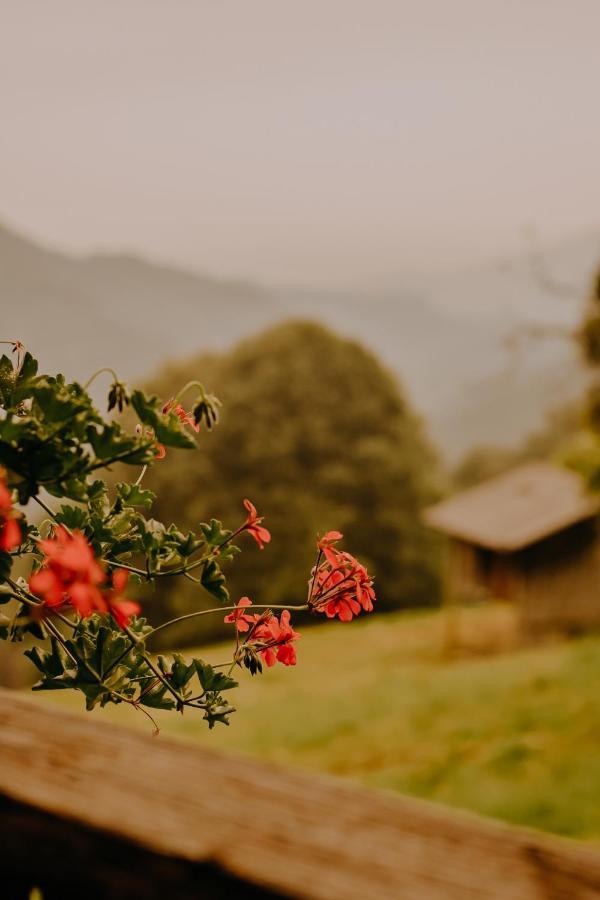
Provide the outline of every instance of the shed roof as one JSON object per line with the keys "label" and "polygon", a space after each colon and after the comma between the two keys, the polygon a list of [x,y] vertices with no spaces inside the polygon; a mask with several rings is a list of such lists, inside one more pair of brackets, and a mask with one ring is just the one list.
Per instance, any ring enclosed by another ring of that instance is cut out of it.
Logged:
{"label": "shed roof", "polygon": [[587,493],[582,478],[568,469],[544,462],[537,462],[521,466],[428,508],[424,516],[426,523],[436,529],[456,538],[501,552],[512,552],[523,548],[578,522],[591,517],[600,510],[600,499]]}

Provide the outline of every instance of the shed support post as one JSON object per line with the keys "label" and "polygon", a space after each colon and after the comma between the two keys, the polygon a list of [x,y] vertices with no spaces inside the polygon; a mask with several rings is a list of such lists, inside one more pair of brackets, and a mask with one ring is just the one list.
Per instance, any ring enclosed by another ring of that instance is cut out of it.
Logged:
{"label": "shed support post", "polygon": [[443,657],[450,657],[460,642],[460,599],[457,592],[457,584],[462,583],[459,570],[462,565],[461,555],[457,554],[457,549],[451,540],[445,540],[442,555],[443,601],[444,614],[441,652]]}

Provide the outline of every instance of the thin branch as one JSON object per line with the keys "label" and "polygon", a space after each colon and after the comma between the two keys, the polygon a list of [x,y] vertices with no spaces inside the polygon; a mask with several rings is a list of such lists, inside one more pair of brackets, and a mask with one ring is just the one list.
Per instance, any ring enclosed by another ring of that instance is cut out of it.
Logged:
{"label": "thin branch", "polygon": [[36,495],[32,497],[35,502],[45,510],[52,519],[56,521],[56,515],[49,506]]}
{"label": "thin branch", "polygon": [[183,615],[162,624],[154,628],[144,636],[144,640],[147,640],[158,632],[174,624],[194,618],[213,613],[232,611],[241,609],[268,610],[277,609],[295,611],[302,611],[308,609],[308,604],[296,605],[254,605],[253,603],[252,607],[229,606],[197,611]]}
{"label": "thin branch", "polygon": [[103,367],[94,372],[82,387],[85,392],[93,382],[100,374],[107,373],[111,374],[114,381],[117,382],[119,381],[118,377],[113,369],[109,367]]}

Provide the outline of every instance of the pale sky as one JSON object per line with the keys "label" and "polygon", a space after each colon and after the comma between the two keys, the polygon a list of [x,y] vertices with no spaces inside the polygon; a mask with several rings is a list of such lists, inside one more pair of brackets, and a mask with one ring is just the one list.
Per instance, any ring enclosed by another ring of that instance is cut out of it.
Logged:
{"label": "pale sky", "polygon": [[522,247],[523,226],[535,225],[544,239],[553,240],[600,225],[600,117],[598,113],[600,0],[197,0],[0,0],[0,220],[66,250],[126,249],[222,275],[334,286],[391,284],[405,269],[458,264],[504,255]]}

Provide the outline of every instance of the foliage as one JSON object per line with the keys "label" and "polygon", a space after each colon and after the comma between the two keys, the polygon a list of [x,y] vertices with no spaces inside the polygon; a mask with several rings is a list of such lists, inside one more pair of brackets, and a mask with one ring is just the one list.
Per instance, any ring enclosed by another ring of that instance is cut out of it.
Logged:
{"label": "foliage", "polygon": [[[254,674],[279,662],[287,666],[296,664],[295,642],[299,636],[291,627],[289,608],[278,617],[269,606],[258,605],[241,620],[239,604],[231,605],[222,566],[240,551],[234,541],[247,532],[262,550],[271,538],[253,504],[245,499],[246,518],[232,531],[215,519],[186,530],[149,516],[157,495],[141,485],[148,468],[174,448],[189,449],[196,447],[188,429],[209,431],[218,422],[219,401],[198,382],[189,382],[166,403],[137,389],[130,394],[112,370],[99,370],[85,386],[67,382],[62,375],[38,374],[38,363],[18,342],[12,343],[13,355],[0,358],[0,602],[8,610],[0,619],[0,638],[32,643],[25,653],[42,675],[33,690],[78,690],[85,696],[86,708],[125,703],[138,709],[199,710],[211,729],[217,721],[226,724],[234,708],[224,695],[238,685],[230,675],[237,666]],[[201,592],[226,605],[209,610],[195,606],[185,619],[231,610],[236,642],[230,660],[214,667],[199,658],[185,659],[178,654],[153,658],[146,649],[150,636],[174,624],[173,620],[153,628],[140,615],[140,603],[126,596],[130,581],[138,583],[141,594],[147,586],[184,580],[194,583],[196,595]],[[346,577],[292,608],[320,612],[329,603],[354,607],[366,589],[372,595],[371,580],[362,566],[348,554],[328,546],[327,551],[344,562]],[[112,375],[107,405],[117,418],[107,419],[94,407],[86,389],[94,378],[106,371]],[[119,462],[135,475],[110,486],[99,475]],[[48,517],[39,524],[30,523],[15,504],[39,503]],[[27,580],[12,573],[18,559],[29,560],[33,568]],[[118,418],[129,407],[139,422],[131,429]],[[192,389],[197,397],[189,413],[179,401]],[[315,574],[324,548],[319,541]]]}
{"label": "foliage", "polygon": [[593,490],[600,490],[600,269],[594,278],[588,301],[587,312],[578,334],[581,350],[590,370],[591,382],[586,399],[585,408],[585,426],[576,436],[565,452],[564,459],[567,464],[581,473]]}
{"label": "foliage", "polygon": [[[269,561],[264,554],[245,555],[227,577],[235,594],[259,592],[263,602],[298,602],[298,587],[310,564],[310,535],[339,526],[352,552],[364,559],[376,580],[379,609],[401,606],[435,605],[439,599],[437,548],[436,538],[420,525],[420,509],[435,497],[438,467],[417,420],[398,388],[397,382],[362,345],[336,336],[320,325],[301,321],[284,323],[242,343],[229,353],[180,363],[161,372],[150,387],[168,395],[199,366],[224,402],[219,431],[201,436],[203,453],[200,459],[174,454],[152,473],[150,484],[159,495],[156,507],[164,521],[176,515],[189,527],[217,507],[228,518],[235,514],[235,497],[252,496],[268,513],[274,536]],[[192,585],[184,591],[174,587],[157,597],[157,607],[167,603],[170,612],[183,612],[196,601]],[[197,641],[197,628],[181,637]]]}

